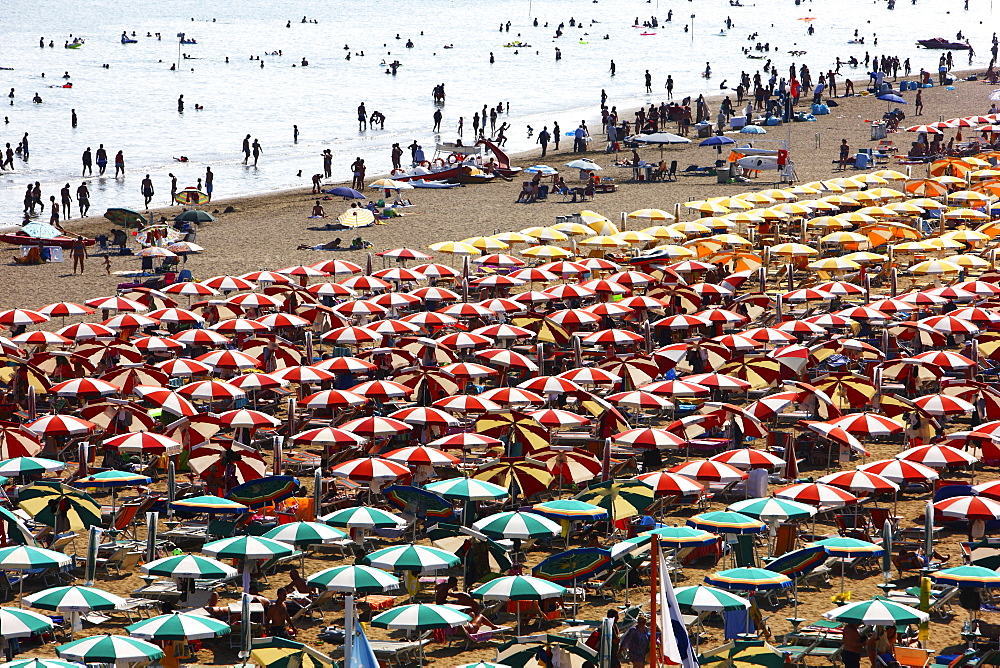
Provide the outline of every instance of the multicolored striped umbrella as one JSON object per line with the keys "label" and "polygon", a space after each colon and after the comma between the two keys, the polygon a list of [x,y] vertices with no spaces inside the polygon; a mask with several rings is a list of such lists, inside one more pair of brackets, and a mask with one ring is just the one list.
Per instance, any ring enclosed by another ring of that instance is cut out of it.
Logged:
{"label": "multicolored striped umbrella", "polygon": [[407,524],[403,519],[393,514],[374,508],[361,506],[343,509],[318,518],[322,521],[332,526],[351,529],[356,528],[372,529],[379,528],[391,528]]}
{"label": "multicolored striped umbrella", "polygon": [[600,548],[578,548],[548,556],[532,569],[532,574],[538,578],[554,582],[574,583],[586,580],[610,569],[613,565],[611,555],[608,551]]}
{"label": "multicolored striped umbrella", "polygon": [[602,519],[608,517],[608,511],[598,506],[573,499],[564,499],[534,504],[529,510],[546,518],[558,520]]}
{"label": "multicolored striped umbrella", "polygon": [[206,543],[202,548],[203,552],[221,559],[227,558],[242,559],[269,559],[275,557],[284,557],[293,553],[293,549],[284,543],[262,537],[246,536],[237,536]]}
{"label": "multicolored striped umbrella", "polygon": [[52,527],[57,526],[57,512],[65,517],[71,530],[80,531],[90,527],[102,525],[101,508],[92,497],[72,487],[53,481],[38,481],[26,487],[20,488],[18,492],[18,506],[38,521]]}
{"label": "multicolored striped umbrella", "polygon": [[390,505],[402,512],[427,520],[439,522],[453,523],[457,522],[452,503],[440,495],[426,489],[405,485],[392,485],[382,489],[383,494]]}
{"label": "multicolored striped umbrella", "polygon": [[762,522],[746,515],[737,512],[711,511],[691,517],[687,522],[689,526],[708,531],[719,533],[748,534],[766,531],[766,525]]}
{"label": "multicolored striped umbrella", "polygon": [[905,605],[878,598],[871,600],[851,603],[822,614],[824,618],[845,623],[874,626],[891,626],[915,624],[928,621],[929,614]]}
{"label": "multicolored striped umbrella", "polygon": [[606,510],[612,520],[618,520],[625,519],[642,514],[655,500],[654,490],[644,482],[632,479],[611,479],[591,486],[576,495],[574,499],[598,506]]}
{"label": "multicolored striped umbrella", "polygon": [[297,546],[301,546],[326,543],[347,538],[347,534],[326,524],[315,522],[300,521],[277,526],[264,534],[265,538]]}
{"label": "multicolored striped umbrella", "polygon": [[815,515],[817,511],[815,507],[804,504],[775,497],[764,497],[766,498],[748,499],[734,503],[727,507],[727,510],[744,514],[766,522],[775,521],[781,521],[806,518]]}
{"label": "multicolored striped umbrella", "polygon": [[63,462],[44,458],[25,456],[20,456],[0,462],[0,475],[11,477],[15,477],[27,474],[42,474],[48,472],[62,470],[67,465]]}
{"label": "multicolored striped umbrella", "polygon": [[141,475],[129,472],[114,470],[107,470],[73,481],[72,485],[76,487],[87,488],[104,488],[142,485],[151,483],[152,479],[146,476]]}
{"label": "multicolored striped umbrella", "polygon": [[468,615],[461,612],[454,606],[427,604],[412,604],[393,608],[372,618],[371,622],[372,626],[383,628],[413,630],[425,630],[441,628],[450,628],[470,622],[472,618]]}
{"label": "multicolored striped umbrella", "polygon": [[171,502],[170,507],[176,510],[185,510],[191,512],[204,512],[218,514],[237,514],[249,512],[247,506],[237,502],[225,498],[208,495],[201,495],[203,496],[192,497]]}
{"label": "multicolored striped umbrella", "polygon": [[559,534],[561,530],[560,526],[554,522],[539,515],[514,511],[509,511],[495,514],[479,520],[473,524],[473,528],[493,538],[517,539],[526,540],[533,538],[551,537]]}
{"label": "multicolored striped umbrella", "polygon": [[797,577],[810,572],[823,563],[828,559],[829,554],[823,547],[815,546],[800,549],[784,554],[768,564],[767,570],[781,573],[791,578]]}
{"label": "multicolored striped umbrella", "polygon": [[469,592],[472,597],[487,600],[540,600],[563,596],[566,589],[547,580],[535,577],[515,575],[496,578],[474,589]]}
{"label": "multicolored striped umbrella", "polygon": [[852,558],[860,556],[881,556],[884,550],[881,545],[862,540],[849,537],[842,537],[838,536],[816,541],[811,544],[822,547],[831,555],[842,558]]}
{"label": "multicolored striped umbrella", "polygon": [[726,589],[752,591],[778,589],[792,587],[792,580],[784,575],[760,568],[733,568],[708,575],[704,578],[705,583]]}
{"label": "multicolored striped umbrella", "polygon": [[291,476],[282,476],[272,475],[245,482],[233,488],[227,498],[231,501],[241,504],[252,509],[265,507],[294,496],[300,486],[298,479]]}
{"label": "multicolored striped umbrella", "polygon": [[466,478],[453,478],[426,484],[425,489],[445,497],[447,499],[481,501],[503,500],[509,496],[507,489],[498,485],[481,480]]}
{"label": "multicolored striped umbrella", "polygon": [[231,629],[229,625],[225,623],[206,616],[180,613],[172,613],[143,620],[125,627],[131,636],[147,640],[163,641],[186,640],[213,638],[229,633]]}
{"label": "multicolored striped umbrella", "polygon": [[1000,587],[1000,572],[995,570],[975,565],[965,565],[937,571],[930,576],[936,583],[968,588]]}

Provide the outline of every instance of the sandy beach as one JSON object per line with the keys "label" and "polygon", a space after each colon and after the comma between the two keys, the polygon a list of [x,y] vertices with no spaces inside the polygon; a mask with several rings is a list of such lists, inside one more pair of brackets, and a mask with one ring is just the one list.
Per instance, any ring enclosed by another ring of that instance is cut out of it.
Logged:
{"label": "sandy beach", "polygon": [[[564,202],[558,195],[534,204],[515,204],[523,179],[445,190],[414,190],[404,193],[413,203],[404,216],[373,227],[337,232],[322,230],[308,217],[316,197],[306,189],[235,199],[222,197],[203,208],[217,214],[217,221],[200,225],[196,242],[207,250],[183,264],[197,279],[339,259],[365,264],[368,251],[328,252],[296,249],[300,245],[316,245],[341,236],[345,246],[358,234],[372,244],[371,252],[404,246],[424,250],[430,243],[554,223],[555,217],[592,209],[617,222],[620,213],[647,207],[672,211],[675,203],[760,189],[776,181],[777,172],[764,172],[750,184],[718,184],[715,177],[679,175],[677,182],[628,183],[632,170],[608,167],[601,173],[621,182],[617,192],[600,195],[583,205]],[[872,97],[836,98],[838,106],[814,122],[793,123],[768,129],[767,139],[787,139],[800,183],[837,175],[835,161],[842,138],[854,149],[873,146],[868,121],[882,117],[887,104]],[[22,307],[35,308],[54,301],[79,301],[112,294],[122,279],[105,274],[102,257],[89,257],[84,275],[72,275],[70,262],[20,267],[12,261],[20,249],[9,245],[0,249],[0,308]],[[960,82],[951,91],[939,86],[923,90],[924,114],[914,118],[911,104],[902,108],[908,114],[904,125],[983,113],[989,109],[988,94],[995,88],[985,82]],[[798,590],[798,616],[813,621],[834,606],[830,598],[839,592],[839,574],[818,589]],[[428,665],[446,666],[496,658],[494,648],[463,649],[460,642],[449,648],[437,643],[428,647]],[[962,610],[948,622],[932,621],[930,646],[943,655],[959,648]],[[696,139],[688,148],[665,151],[665,160],[677,160],[682,171],[688,165],[710,166],[718,156],[713,148],[698,148]],[[196,665],[233,664],[238,660],[225,637],[199,651]],[[847,573],[847,586],[856,601],[876,595],[881,578],[873,573]],[[90,236],[108,232],[114,226],[99,216],[65,222],[68,232]],[[101,580],[98,587],[124,595],[142,585],[136,572]],[[790,631],[791,606],[775,611],[765,607],[764,614],[773,635]],[[897,506],[907,525],[923,514],[925,499],[905,496]],[[550,151],[544,162],[557,167],[581,155],[571,153],[572,141],[564,137],[558,151]],[[300,623],[298,639],[326,652],[330,650],[315,638],[324,623]],[[948,534],[938,547],[956,566],[961,560],[959,544],[964,535]],[[694,568],[686,568],[679,585],[694,585],[717,567],[703,561]],[[606,167],[611,161],[599,134],[585,156]],[[591,600],[581,608],[580,618],[595,619],[615,603]],[[330,556],[306,559],[306,573],[349,562]],[[872,460],[892,457],[898,450],[897,444],[868,444]],[[111,256],[111,271],[138,270],[139,258]],[[701,646],[720,644],[723,630],[717,622],[709,622]],[[322,202],[331,222],[350,204],[335,197]],[[539,162],[538,151],[513,156],[515,165],[524,167]],[[890,135],[900,153],[907,151],[912,135],[902,132]],[[284,572],[270,578],[265,595],[270,596],[289,579]],[[630,591],[630,601],[649,601],[649,584]],[[97,628],[86,626],[84,634],[110,630],[117,632],[122,625],[112,621]],[[697,510],[685,508],[670,514],[675,525]],[[172,218],[181,207],[153,209],[154,216]],[[342,609],[325,615],[325,624],[342,624]],[[819,521],[819,532],[837,533],[833,522]],[[659,149],[640,150],[644,159],[659,160]],[[981,612],[980,618],[1000,623],[1000,613]],[[54,645],[49,644],[38,655],[54,657]],[[371,629],[372,638],[390,637],[385,631]],[[566,169],[566,181],[572,185],[577,172]],[[547,555],[537,551],[530,554],[532,564]],[[435,259],[448,265],[458,261],[443,255]],[[679,463],[681,457],[668,457],[664,463]],[[718,99],[708,101],[714,113],[718,107]],[[721,510],[725,504],[710,503],[711,510]],[[808,475],[822,476],[826,471],[809,470]],[[78,553],[82,553],[84,540],[77,541]],[[686,210],[683,219],[698,217]],[[748,136],[734,135],[739,142]],[[599,125],[588,119],[591,129]]]}

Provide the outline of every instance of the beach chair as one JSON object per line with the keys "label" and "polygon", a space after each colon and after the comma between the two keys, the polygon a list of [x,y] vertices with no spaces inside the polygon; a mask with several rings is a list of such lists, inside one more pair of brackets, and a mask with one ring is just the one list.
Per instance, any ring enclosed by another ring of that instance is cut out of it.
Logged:
{"label": "beach chair", "polygon": [[496,629],[489,629],[481,630],[475,633],[469,633],[468,626],[464,624],[460,626],[461,637],[464,641],[464,650],[468,650],[474,648],[480,648],[494,645],[496,640],[505,641],[507,633],[513,630],[511,627],[500,627]]}
{"label": "beach chair", "polygon": [[794,550],[797,538],[798,530],[798,526],[793,523],[780,523],[777,529],[772,556],[777,557]]}
{"label": "beach chair", "polygon": [[757,568],[757,563],[754,540],[753,534],[741,534],[736,536],[736,541],[732,544],[737,567],[753,568]]}
{"label": "beach chair", "polygon": [[932,650],[912,647],[902,647],[896,646],[894,650],[896,660],[901,668],[926,668],[930,662],[930,657],[933,652]]}
{"label": "beach chair", "polygon": [[601,596],[606,600],[615,600],[615,593],[616,589],[623,587],[628,572],[628,568],[623,566],[612,571],[602,579],[593,581],[585,582],[583,586],[589,593],[592,589],[594,595]]}
{"label": "beach chair", "polygon": [[323,608],[331,603],[336,597],[336,592],[330,591],[323,591],[308,605],[297,611],[292,617],[293,623],[302,617],[307,616],[311,621],[317,613],[321,622],[323,619]]}
{"label": "beach chair", "polygon": [[96,561],[96,568],[98,571],[103,570],[110,578],[110,569],[115,569],[120,575],[120,566],[124,560],[128,550],[128,546],[123,545],[116,549],[106,558],[98,558]]}

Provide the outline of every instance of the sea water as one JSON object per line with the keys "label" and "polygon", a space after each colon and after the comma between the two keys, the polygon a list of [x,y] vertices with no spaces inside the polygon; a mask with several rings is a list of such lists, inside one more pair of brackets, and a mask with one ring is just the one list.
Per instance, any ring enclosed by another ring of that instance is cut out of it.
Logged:
{"label": "sea water", "polygon": [[[455,141],[459,115],[464,117],[466,142],[472,141],[472,113],[504,102],[510,152],[532,148],[542,127],[558,121],[564,133],[597,116],[602,88],[619,110],[666,99],[666,75],[674,77],[674,96],[719,93],[723,80],[734,87],[742,70],[752,73],[767,61],[748,59],[741,49],[768,41],[770,58],[784,77],[791,63],[810,65],[814,81],[839,58],[889,53],[935,73],[940,52],[916,48],[915,40],[964,32],[977,50],[976,65],[987,63],[993,24],[992,1],[972,0],[966,11],[961,0],[900,0],[891,11],[884,1],[828,0],[795,4],[793,0],[763,0],[732,7],[727,0],[416,0],[409,2],[366,0],[315,2],[152,0],[8,0],[0,4],[0,68],[0,102],[0,147],[29,133],[30,160],[15,159],[15,171],[0,174],[0,227],[20,222],[25,184],[40,180],[45,201],[67,182],[74,193],[81,180],[81,153],[103,143],[112,162],[105,177],[89,177],[93,215],[115,205],[141,209],[140,180],[149,172],[157,190],[153,206],[167,204],[170,171],[178,177],[179,188],[194,185],[211,165],[217,198],[310,185],[311,176],[322,171],[322,151],[333,151],[333,177],[348,180],[353,159],[364,156],[370,175],[389,170],[391,144],[421,143],[429,159],[434,151],[432,88],[445,84],[441,141]],[[385,130],[358,131],[357,106],[386,114]],[[242,140],[249,133],[264,148],[258,168],[243,165]],[[126,178],[112,179],[114,154],[124,151]],[[81,49],[63,48],[72,34],[87,41]],[[655,30],[632,27],[654,16],[661,22]],[[865,77],[864,68],[843,67],[840,75]],[[966,67],[967,52],[955,51],[956,67]],[[121,32],[135,33],[136,44],[121,44]],[[644,71],[651,72],[653,93],[645,94]],[[403,63],[394,77],[381,62]],[[183,32],[198,44],[180,44],[177,35]],[[177,112],[177,97],[184,94],[185,113]],[[79,115],[78,127],[70,127],[71,108]],[[866,44],[850,44],[856,29]],[[60,88],[66,71],[74,87]],[[700,76],[710,61],[713,77]],[[516,40],[531,47],[504,48]],[[301,130],[298,142],[293,142],[293,124]],[[44,103],[31,103],[36,91]],[[6,94],[14,87],[13,107]],[[725,31],[727,16],[735,26]]]}

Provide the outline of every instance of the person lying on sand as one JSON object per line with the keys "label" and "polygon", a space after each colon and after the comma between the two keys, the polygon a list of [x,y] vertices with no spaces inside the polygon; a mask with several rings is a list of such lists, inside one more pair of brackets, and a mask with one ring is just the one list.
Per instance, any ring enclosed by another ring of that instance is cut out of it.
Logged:
{"label": "person lying on sand", "polygon": [[305,244],[300,244],[297,248],[297,250],[340,250],[342,247],[342,242],[339,237],[327,243],[312,246]]}

